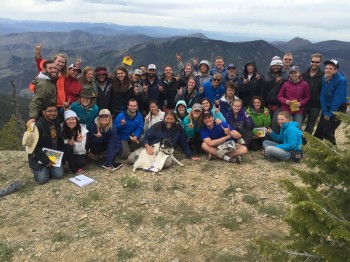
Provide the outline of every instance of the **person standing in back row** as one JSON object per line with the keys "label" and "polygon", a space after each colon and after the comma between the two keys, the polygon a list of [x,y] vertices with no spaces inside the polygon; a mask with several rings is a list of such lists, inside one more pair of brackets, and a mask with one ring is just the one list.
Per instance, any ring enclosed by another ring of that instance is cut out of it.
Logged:
{"label": "person standing in back row", "polygon": [[[308,82],[310,89],[310,100],[306,105],[304,111],[304,119],[307,118],[306,125],[304,131],[310,134],[313,134],[314,129],[321,110],[320,96],[322,85],[322,80],[324,73],[320,68],[320,65],[322,61],[323,57],[320,53],[316,53],[311,55],[310,60],[310,67],[301,75],[304,81]],[[305,143],[307,140],[302,141]]]}
{"label": "person standing in back row", "polygon": [[325,68],[325,73],[322,79],[322,86],[320,98],[322,111],[322,114],[316,130],[314,136],[320,139],[326,139],[330,141],[333,145],[336,145],[335,132],[341,122],[334,114],[334,112],[345,112],[347,107],[347,95],[348,97],[347,88],[348,84],[346,79],[343,74],[339,70],[339,63],[336,59],[332,59],[324,62]]}

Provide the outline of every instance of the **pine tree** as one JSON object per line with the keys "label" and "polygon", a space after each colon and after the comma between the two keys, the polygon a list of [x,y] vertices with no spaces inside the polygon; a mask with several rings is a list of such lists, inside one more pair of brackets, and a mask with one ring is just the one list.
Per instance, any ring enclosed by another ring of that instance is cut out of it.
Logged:
{"label": "pine tree", "polygon": [[5,124],[3,128],[0,132],[0,150],[20,150],[21,148],[21,136],[22,136],[19,126],[18,128],[18,123],[17,118],[13,114],[9,122]]}
{"label": "pine tree", "polygon": [[[349,148],[350,140],[350,133],[345,131],[347,140],[345,149],[341,149],[311,136],[307,134],[308,144],[305,148],[306,156],[303,160],[308,168],[304,170],[294,168],[293,172],[298,175],[302,179],[304,186],[298,186],[288,180],[282,181],[290,195],[290,200],[292,208],[285,219],[290,228],[289,234],[286,238],[284,243],[273,243],[265,241],[260,238],[257,242],[261,254],[268,257],[274,261],[340,261],[338,262],[350,261],[350,152]],[[337,113],[337,116],[342,120],[347,128],[350,124],[350,116]]]}

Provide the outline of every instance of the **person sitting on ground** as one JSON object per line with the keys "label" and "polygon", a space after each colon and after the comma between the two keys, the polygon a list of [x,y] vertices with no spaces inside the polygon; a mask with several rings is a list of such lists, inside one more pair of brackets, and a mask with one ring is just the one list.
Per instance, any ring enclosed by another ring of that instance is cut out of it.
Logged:
{"label": "person sitting on ground", "polygon": [[149,103],[149,112],[146,116],[144,122],[144,129],[143,127],[144,135],[150,127],[156,123],[161,121],[164,119],[164,115],[165,113],[159,109],[156,101],[155,100],[151,100]]}
{"label": "person sitting on ground", "polygon": [[270,114],[267,108],[265,107],[264,106],[262,97],[258,96],[254,96],[252,99],[251,105],[246,109],[246,111],[250,116],[254,124],[253,135],[253,139],[249,147],[250,150],[258,150],[262,148],[262,144],[265,137],[262,135],[267,132],[262,132],[255,128],[266,128],[266,129],[270,126],[271,122]]}
{"label": "person sitting on ground", "polygon": [[[163,139],[170,138],[173,144],[173,148],[176,150],[179,145],[186,156],[187,157],[194,161],[200,160],[200,158],[194,156],[187,142],[187,138],[184,129],[178,124],[176,116],[174,111],[168,110],[170,111],[165,112],[164,120],[160,122],[155,123],[147,132],[142,142],[143,145],[149,155],[153,155],[154,151],[152,146],[157,143],[161,142]],[[128,163],[132,164],[135,162],[140,150],[137,150],[129,154]],[[163,167],[169,167],[172,163],[172,158],[168,157]]]}
{"label": "person sitting on ground", "polygon": [[234,128],[225,122],[223,122],[219,125],[215,124],[214,119],[212,112],[208,111],[204,111],[203,115],[204,119],[204,124],[200,131],[200,135],[203,140],[202,148],[205,152],[209,153],[209,160],[214,156],[224,159],[226,161],[240,164],[242,160],[241,156],[242,156],[248,153],[247,147],[241,145],[236,143],[241,137],[241,134],[237,132]]}
{"label": "person sitting on ground", "polygon": [[189,114],[185,117],[184,121],[185,131],[188,138],[188,142],[192,151],[194,151],[198,153],[201,153],[201,145],[203,141],[202,140],[200,136],[200,130],[202,126],[203,119],[202,112],[202,108],[201,104],[197,103],[195,104],[194,104]]}
{"label": "person sitting on ground", "polygon": [[73,174],[85,174],[85,172],[82,168],[86,165],[86,145],[88,129],[84,125],[80,125],[78,121],[78,116],[74,111],[70,110],[66,110],[64,113],[64,117],[65,121],[63,123],[62,130],[62,134],[64,141],[64,156],[65,160],[67,160],[69,168]]}
{"label": "person sitting on ground", "polygon": [[232,82],[227,82],[225,85],[226,92],[221,98],[219,104],[220,102],[220,111],[224,117],[227,114],[230,109],[230,105],[235,99],[239,99],[238,98],[235,94],[236,94],[238,90],[238,86],[236,83]]}
{"label": "person sitting on ground", "polygon": [[293,155],[296,151],[300,153],[302,150],[302,131],[298,127],[298,122],[291,122],[292,116],[286,111],[282,111],[278,113],[277,118],[278,123],[281,129],[279,134],[277,134],[270,129],[272,128],[268,128],[267,132],[274,141],[266,140],[263,143],[264,151],[264,155],[267,159],[271,161],[278,160],[283,160],[285,161],[293,159]]}
{"label": "person sitting on ground", "polygon": [[91,124],[95,119],[98,115],[98,113],[99,109],[95,103],[96,96],[92,89],[88,88],[83,88],[79,96],[78,100],[73,103],[70,108],[72,110],[77,114],[79,121],[79,123],[84,125],[87,127],[91,125]]}
{"label": "person sitting on ground", "polygon": [[113,120],[110,111],[107,109],[101,109],[96,121],[91,124],[88,129],[89,131],[88,135],[89,145],[90,154],[89,155],[93,157],[104,152],[106,153],[105,155],[104,166],[109,169],[113,169],[113,162],[116,156],[122,154],[122,147],[121,142],[117,133],[117,128],[113,124]]}
{"label": "person sitting on ground", "polygon": [[129,153],[137,149],[141,146],[140,142],[140,138],[143,130],[144,123],[143,118],[140,112],[138,112],[138,102],[134,99],[129,99],[127,107],[123,108],[121,113],[118,114],[113,124],[117,127],[117,131],[119,136],[122,143],[122,148],[123,152],[121,158],[124,159],[128,158]]}
{"label": "person sitting on ground", "polygon": [[61,179],[64,174],[64,170],[63,165],[55,166],[56,163],[51,160],[46,154],[43,150],[43,148],[46,148],[54,150],[63,151],[63,139],[62,135],[60,122],[58,118],[58,110],[55,102],[45,101],[42,106],[41,116],[36,120],[35,125],[38,131],[39,135],[38,141],[32,153],[28,155],[29,166],[33,172],[35,181],[39,184],[43,184],[48,182],[50,178],[55,179]]}
{"label": "person sitting on ground", "polygon": [[175,112],[177,119],[178,123],[184,128],[185,128],[185,126],[183,122],[186,116],[188,115],[186,102],[183,100],[178,100],[175,108]]}
{"label": "person sitting on ground", "polygon": [[216,103],[214,108],[213,105],[209,99],[208,98],[204,98],[201,100],[202,110],[205,111],[209,111],[213,114],[214,118],[216,124],[220,124],[222,122],[226,122],[226,120],[222,113],[220,111],[220,104]]}
{"label": "person sitting on ground", "polygon": [[252,141],[253,137],[253,133],[252,133],[254,126],[254,124],[251,117],[250,116],[245,110],[243,106],[243,102],[241,99],[237,99],[232,102],[230,111],[226,114],[226,119],[227,123],[231,125],[236,130],[241,134],[242,138],[242,139],[238,141],[239,143],[248,147],[249,147]]}

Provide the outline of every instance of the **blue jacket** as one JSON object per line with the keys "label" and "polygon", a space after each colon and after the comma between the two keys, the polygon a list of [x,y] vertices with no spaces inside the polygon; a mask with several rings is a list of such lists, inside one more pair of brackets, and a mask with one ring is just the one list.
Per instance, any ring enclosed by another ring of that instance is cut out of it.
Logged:
{"label": "blue jacket", "polygon": [[71,104],[70,109],[74,111],[77,115],[79,119],[79,123],[81,124],[85,124],[87,128],[89,126],[90,126],[98,115],[99,110],[96,104],[86,109],[79,103],[76,101]]}
{"label": "blue jacket", "polygon": [[97,134],[97,128],[96,123],[93,123],[89,126],[88,131],[89,129],[88,136],[89,142],[90,144],[101,145],[105,145],[106,147],[106,157],[105,162],[106,166],[112,166],[113,161],[116,154],[121,154],[122,150],[122,147],[121,142],[117,133],[117,130],[115,126],[112,126],[112,127],[109,131],[105,132],[101,132],[102,136],[102,137],[99,138],[94,135]]}
{"label": "blue jacket", "polygon": [[215,101],[213,100],[220,100],[220,99],[225,93],[225,89],[222,83],[221,82],[220,86],[214,89],[213,85],[212,84],[212,79],[211,81],[205,82],[203,88],[204,86],[204,93],[201,94],[201,97],[205,97],[209,99],[213,105]]}
{"label": "blue jacket", "polygon": [[337,112],[342,104],[346,103],[348,94],[347,93],[347,86],[348,84],[346,79],[341,72],[337,72],[328,83],[323,76],[322,81],[322,87],[320,97],[321,106],[322,110],[322,115],[330,117],[333,116],[333,112]]}
{"label": "blue jacket", "polygon": [[291,122],[287,123],[283,123],[281,130],[279,134],[273,132],[269,135],[277,142],[282,144],[277,144],[276,147],[287,151],[298,150],[302,150],[302,132],[298,127],[298,123],[296,122]]}
{"label": "blue jacket", "polygon": [[174,149],[176,149],[178,145],[179,146],[180,146],[187,158],[191,158],[193,154],[187,142],[187,137],[184,130],[181,125],[177,123],[176,125],[169,129],[166,128],[164,121],[163,121],[155,123],[148,131],[147,131],[143,140],[142,143],[151,145],[155,144],[161,141],[165,138],[171,138],[173,145]]}
{"label": "blue jacket", "polygon": [[[121,140],[130,140],[129,136],[133,135],[140,139],[141,133],[142,133],[144,124],[143,119],[141,113],[137,112],[135,117],[131,118],[127,113],[127,108],[123,108],[123,111],[117,115],[116,119],[114,121],[113,125],[117,127],[117,132]],[[124,118],[124,119],[126,121],[126,125],[121,125],[120,121]]]}

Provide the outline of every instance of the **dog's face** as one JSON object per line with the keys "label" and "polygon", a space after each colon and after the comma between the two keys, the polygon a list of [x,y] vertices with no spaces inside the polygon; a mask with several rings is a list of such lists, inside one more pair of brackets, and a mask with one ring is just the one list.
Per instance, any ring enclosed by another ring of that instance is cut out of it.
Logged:
{"label": "dog's face", "polygon": [[167,139],[163,139],[160,143],[160,150],[165,153],[168,154],[172,154],[174,150],[173,148],[173,144],[171,139],[169,138],[165,138]]}

